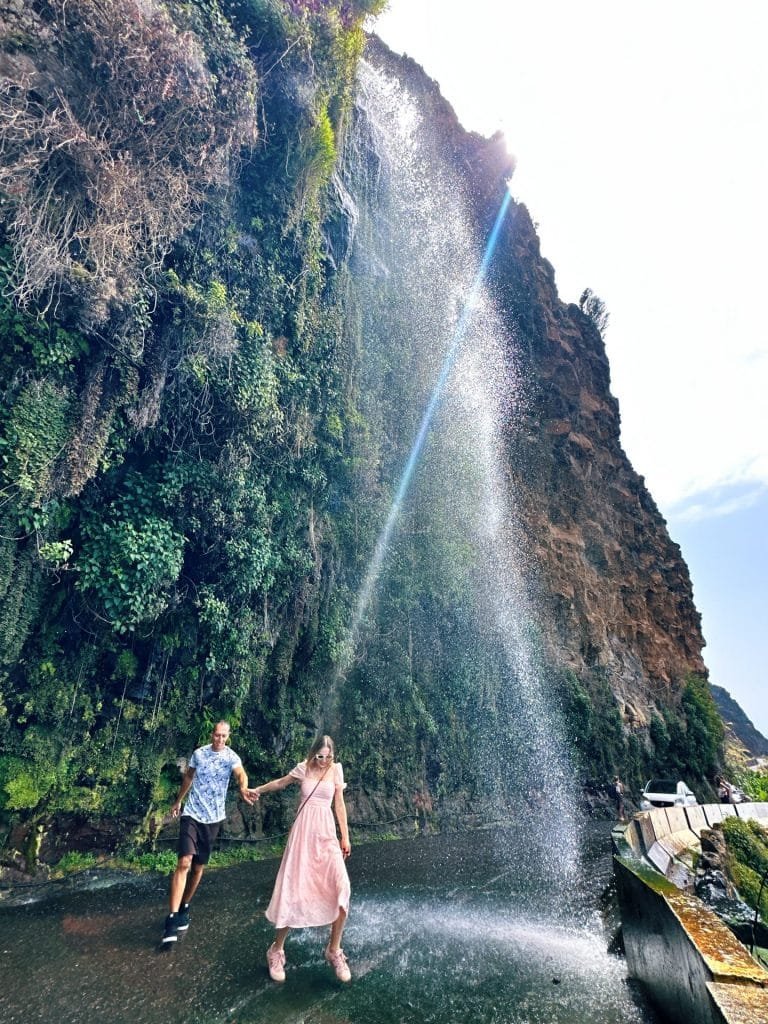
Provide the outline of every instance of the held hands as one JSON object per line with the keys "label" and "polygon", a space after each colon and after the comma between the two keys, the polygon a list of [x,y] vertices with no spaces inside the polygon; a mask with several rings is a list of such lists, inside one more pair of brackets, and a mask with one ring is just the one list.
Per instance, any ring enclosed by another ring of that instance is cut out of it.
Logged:
{"label": "held hands", "polygon": [[258,788],[241,788],[240,792],[242,799],[250,805],[252,805],[259,801],[260,795]]}

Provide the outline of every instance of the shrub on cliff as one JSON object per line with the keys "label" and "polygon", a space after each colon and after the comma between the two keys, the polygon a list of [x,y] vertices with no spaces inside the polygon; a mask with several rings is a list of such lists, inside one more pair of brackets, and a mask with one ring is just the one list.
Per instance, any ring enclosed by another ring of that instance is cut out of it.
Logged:
{"label": "shrub on cliff", "polygon": [[610,317],[604,302],[601,298],[594,293],[591,289],[587,288],[582,293],[579,300],[579,307],[584,314],[590,319],[602,336],[605,334],[609,323]]}
{"label": "shrub on cliff", "polygon": [[681,694],[679,708],[662,708],[662,714],[652,716],[648,734],[655,750],[652,762],[655,772],[666,775],[674,775],[685,779],[691,783],[695,780],[712,780],[723,760],[724,727],[706,680],[692,673],[687,678]]}
{"label": "shrub on cliff", "polygon": [[205,46],[173,7],[153,0],[48,0],[35,16],[28,12],[20,39],[13,17],[8,25],[0,77],[0,212],[8,221],[17,259],[14,293],[22,303],[60,289],[86,296],[85,313],[92,321],[104,320],[110,303],[131,301],[141,283],[151,280],[174,241],[198,218],[208,188],[228,183],[230,163],[242,144],[256,141],[256,75],[246,53],[223,18]]}
{"label": "shrub on cliff", "polygon": [[722,760],[722,749],[724,737],[724,726],[715,704],[707,681],[699,676],[692,674],[687,677],[681,701],[681,707],[684,712],[686,723],[685,736],[680,753],[684,761],[699,778],[712,778]]}

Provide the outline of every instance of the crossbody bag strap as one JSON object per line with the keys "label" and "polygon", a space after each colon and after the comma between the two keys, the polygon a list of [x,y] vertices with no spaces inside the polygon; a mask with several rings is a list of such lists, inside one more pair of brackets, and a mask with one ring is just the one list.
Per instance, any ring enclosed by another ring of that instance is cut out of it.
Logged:
{"label": "crossbody bag strap", "polygon": [[300,813],[311,798],[320,784],[325,778],[328,772],[333,765],[333,761],[332,764],[328,766],[322,776],[317,781],[311,792],[309,794],[300,805],[297,811],[295,821]]}

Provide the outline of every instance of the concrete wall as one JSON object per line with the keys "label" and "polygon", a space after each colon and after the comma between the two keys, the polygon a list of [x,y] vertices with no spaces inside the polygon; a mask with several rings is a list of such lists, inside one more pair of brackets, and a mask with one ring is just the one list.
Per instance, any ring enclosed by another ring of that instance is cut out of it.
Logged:
{"label": "concrete wall", "polygon": [[627,826],[614,829],[614,867],[629,974],[641,981],[662,1013],[673,1024],[768,1024],[768,974],[753,960],[746,949],[716,915],[690,892],[677,886],[693,878],[691,848],[697,847],[701,831],[730,814],[754,818],[768,825],[768,804],[744,805],[706,805],[689,808],[654,809],[636,816]]}
{"label": "concrete wall", "polygon": [[687,807],[656,808],[636,815],[625,828],[624,839],[637,855],[645,857],[662,874],[669,878],[680,888],[689,888],[692,884],[694,876],[693,864],[695,851],[699,851],[699,842],[702,830],[711,828],[728,816],[737,816],[746,820],[756,820],[768,829],[768,803],[749,803],[738,805],[718,804],[698,805]]}

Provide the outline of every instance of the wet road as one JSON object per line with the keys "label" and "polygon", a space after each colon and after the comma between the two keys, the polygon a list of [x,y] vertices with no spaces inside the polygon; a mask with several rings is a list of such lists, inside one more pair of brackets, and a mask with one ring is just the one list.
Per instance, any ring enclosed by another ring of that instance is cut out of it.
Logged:
{"label": "wet road", "polygon": [[607,825],[593,833],[592,854],[580,877],[564,887],[544,883],[513,854],[515,835],[501,830],[357,846],[349,865],[354,898],[344,944],[354,973],[351,985],[341,986],[321,958],[327,930],[311,929],[292,933],[287,946],[287,982],[279,986],[269,981],[263,957],[272,932],[263,915],[271,892],[277,860],[207,872],[194,903],[190,930],[170,951],[160,946],[167,880],[140,878],[89,891],[63,893],[18,908],[0,904],[0,1020],[5,1023],[80,1024],[224,1024],[407,1024],[411,1022],[500,1024],[650,1024],[656,1020],[626,977],[624,961],[606,953],[608,938],[597,908],[610,871]]}

